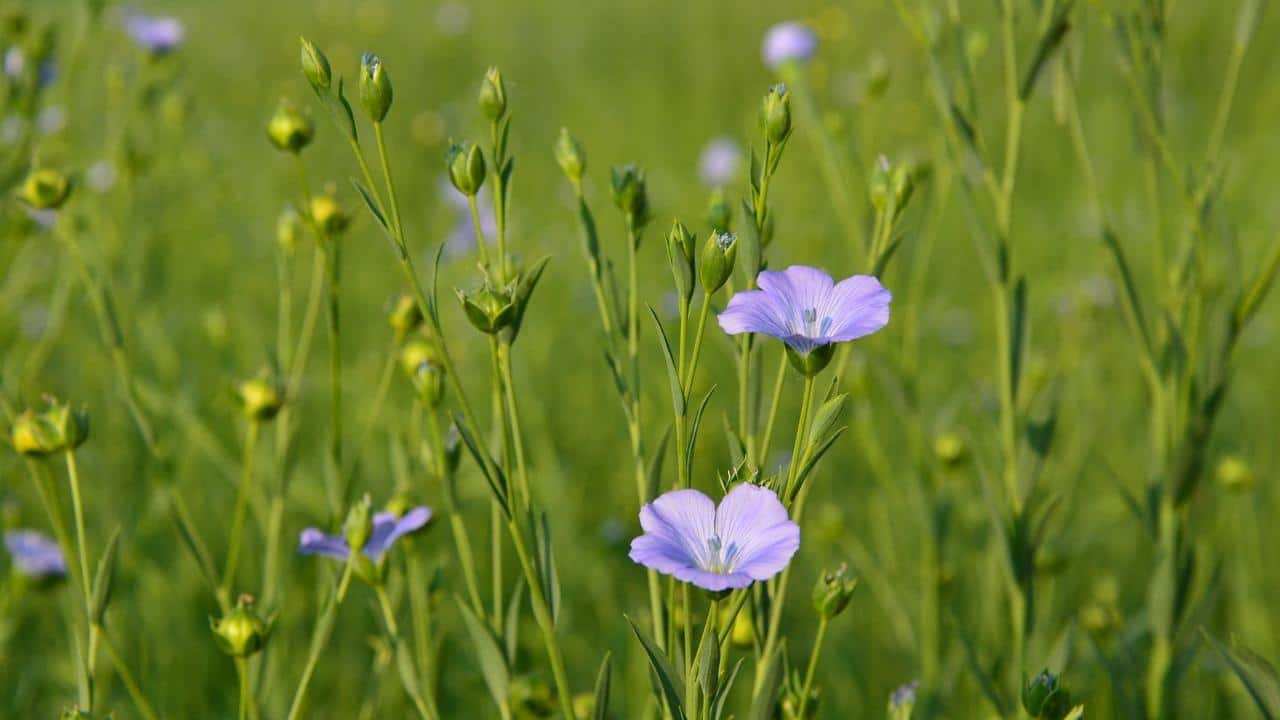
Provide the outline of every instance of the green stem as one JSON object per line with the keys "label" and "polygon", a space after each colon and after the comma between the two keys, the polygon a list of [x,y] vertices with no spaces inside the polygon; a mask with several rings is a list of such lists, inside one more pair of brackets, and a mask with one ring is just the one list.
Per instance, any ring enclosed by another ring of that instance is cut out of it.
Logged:
{"label": "green stem", "polygon": [[767,458],[771,444],[774,427],[779,408],[783,390],[788,362],[785,349],[781,351],[778,369],[776,373],[774,386],[768,415],[766,419],[765,430],[759,447],[763,457]]}
{"label": "green stem", "polygon": [[806,718],[805,711],[807,707],[820,654],[829,622],[828,618],[824,616],[820,619],[813,647],[808,661],[801,692],[799,706],[795,717]]}
{"label": "green stem", "polygon": [[467,195],[467,201],[481,264],[487,277],[490,269],[490,262],[488,254],[487,242],[483,230],[477,200],[477,195]]}
{"label": "green stem", "polygon": [[138,713],[146,720],[158,720],[158,715],[144,694],[125,661],[118,648],[102,626],[96,624],[93,629],[101,639],[101,643],[132,700]]}
{"label": "green stem", "polygon": [[374,587],[380,608],[387,627],[388,639],[394,650],[403,686],[420,716],[424,720],[436,720],[437,714],[423,697],[418,686],[416,669],[411,655],[409,655],[401,640],[395,614],[385,589],[380,583]]}
{"label": "green stem", "polygon": [[499,363],[503,388],[505,392],[508,418],[516,464],[517,485],[523,497],[524,504],[527,508],[531,501],[529,479],[518,403],[514,389],[511,356],[511,345],[503,342],[499,347]]}
{"label": "green stem", "polygon": [[250,420],[246,433],[242,471],[235,504],[229,542],[230,544],[219,593],[224,600],[229,598],[235,579],[241,549],[244,522],[253,476],[253,462],[260,426],[258,420]]}
{"label": "green stem", "polygon": [[89,622],[93,623],[90,595],[92,583],[89,567],[90,563],[87,546],[83,506],[81,497],[78,467],[74,450],[68,449],[65,455],[73,508],[73,514],[82,586],[85,590],[85,597],[86,611]]}
{"label": "green stem", "polygon": [[313,634],[309,654],[286,720],[300,720],[308,690],[321,654],[327,646],[335,623],[337,611],[344,600],[352,575],[354,558],[350,557],[344,567],[344,570],[334,595],[318,619]]}
{"label": "green stem", "polygon": [[330,421],[329,454],[330,471],[337,490],[336,496],[330,496],[331,511],[336,518],[346,501],[348,489],[345,484],[342,461],[342,363],[340,321],[340,249],[337,238],[329,238],[325,253],[327,274],[328,298],[327,324],[330,344]]}
{"label": "green stem", "polygon": [[690,359],[683,380],[685,394],[692,390],[693,382],[699,362],[705,331],[710,309],[712,295],[704,290],[693,342],[693,347]]}
{"label": "green stem", "polygon": [[803,388],[801,406],[791,456],[789,460],[787,480],[784,486],[783,501],[789,504],[794,500],[795,485],[803,459],[802,454],[805,450],[808,432],[809,416],[812,408],[815,385],[815,379],[811,376],[806,376]]}
{"label": "green stem", "polygon": [[[462,569],[465,584],[472,608],[478,613],[483,614],[484,609],[479,588],[474,558],[464,518],[455,505],[451,491],[446,494],[449,499],[449,523]],[[444,456],[444,444],[439,421],[434,410],[429,408],[426,412],[429,433],[437,475],[444,482],[450,482],[445,475]]]}
{"label": "green stem", "polygon": [[239,681],[240,694],[239,695],[239,707],[238,716],[239,720],[249,720],[251,713],[249,709],[253,703],[252,694],[252,684],[250,680],[250,675],[245,658],[235,658],[235,665]]}
{"label": "green stem", "polygon": [[572,697],[562,653],[555,631],[555,624],[542,589],[542,581],[532,563],[525,542],[523,532],[513,520],[508,525],[513,544],[524,573],[536,622],[541,631],[551,667],[559,703],[565,720],[575,720],[572,702]]}

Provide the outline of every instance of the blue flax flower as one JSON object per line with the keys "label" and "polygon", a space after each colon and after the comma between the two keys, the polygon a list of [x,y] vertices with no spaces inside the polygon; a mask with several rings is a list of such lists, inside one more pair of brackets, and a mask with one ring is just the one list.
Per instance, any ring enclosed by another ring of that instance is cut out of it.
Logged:
{"label": "blue flax flower", "polygon": [[139,13],[131,13],[125,19],[125,29],[134,42],[149,53],[156,56],[164,56],[176,50],[185,40],[185,28],[181,21],[171,17],[151,16]]}
{"label": "blue flax flower", "polygon": [[[419,506],[410,510],[398,518],[392,512],[381,512],[374,515],[372,531],[367,542],[363,548],[363,553],[375,562],[400,538],[425,526],[432,516],[432,511],[427,506]],[[299,553],[306,555],[321,555],[343,560],[348,559],[349,549],[347,542],[340,535],[329,535],[314,527],[308,527],[301,532],[299,542]]]}
{"label": "blue flax flower", "polygon": [[790,61],[803,62],[809,60],[817,51],[818,39],[812,29],[800,22],[789,21],[777,24],[770,28],[766,34],[762,53],[765,64],[771,68],[777,68]]}
{"label": "blue flax flower", "polygon": [[28,576],[40,578],[65,576],[67,569],[65,560],[56,542],[39,532],[32,530],[15,530],[5,533],[4,540],[6,548],[13,559],[14,564],[20,572]]}
{"label": "blue flax flower", "polygon": [[637,563],[713,592],[748,587],[752,582],[767,580],[783,570],[799,547],[800,531],[774,492],[756,485],[742,484],[732,489],[717,506],[710,498],[697,490],[687,489],[667,492],[640,510],[640,522],[645,533],[631,541],[630,558]]}

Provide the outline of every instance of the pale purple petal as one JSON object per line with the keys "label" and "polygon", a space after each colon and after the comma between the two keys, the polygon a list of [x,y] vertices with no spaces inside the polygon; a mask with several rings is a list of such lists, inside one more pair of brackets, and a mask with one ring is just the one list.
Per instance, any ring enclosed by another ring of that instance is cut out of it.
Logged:
{"label": "pale purple petal", "polygon": [[818,41],[814,31],[800,22],[790,21],[777,24],[770,28],[764,39],[762,55],[767,66],[774,69],[789,61],[805,61],[811,58],[817,49]]}
{"label": "pale purple petal", "polygon": [[692,581],[708,539],[714,531],[715,505],[711,499],[697,490],[680,490],[667,493],[641,508],[640,521],[645,534],[633,540],[629,557],[635,562],[686,581]]}
{"label": "pale purple petal", "polygon": [[736,572],[746,574],[756,580],[765,580],[779,572],[787,565],[799,546],[800,532],[798,525],[791,521],[786,510],[774,492],[765,488],[749,484],[742,484],[735,487],[720,503],[716,517],[716,531],[725,550],[726,558]]}
{"label": "pale purple petal", "polygon": [[376,560],[384,553],[400,538],[423,527],[430,519],[432,515],[430,508],[423,506],[413,508],[398,519],[392,513],[386,512],[376,514],[373,519],[373,531],[363,550],[370,558]]}
{"label": "pale purple petal", "polygon": [[4,539],[6,548],[13,559],[14,564],[23,574],[34,577],[62,576],[66,574],[66,564],[60,549],[55,541],[34,530],[15,530],[6,533]]}
{"label": "pale purple petal", "polygon": [[742,161],[742,151],[738,144],[732,139],[724,137],[711,140],[700,155],[699,164],[699,174],[704,184],[711,187],[718,187],[730,184],[736,180]]}
{"label": "pale purple petal", "polygon": [[731,298],[725,310],[717,315],[717,321],[726,334],[757,333],[779,338],[786,338],[790,333],[786,325],[786,317],[773,297],[761,290],[753,290],[738,292]]}
{"label": "pale purple petal", "polygon": [[128,16],[125,22],[127,32],[139,46],[156,55],[168,54],[181,45],[185,38],[185,28],[179,20],[171,17],[155,17],[142,14],[133,14]]}
{"label": "pale purple petal", "polygon": [[349,553],[348,546],[342,538],[328,535],[313,527],[304,529],[300,534],[299,543],[299,552],[304,555],[321,555],[343,560],[347,558]]}
{"label": "pale purple petal", "polygon": [[835,286],[827,304],[826,313],[834,319],[827,336],[832,343],[850,341],[874,333],[887,325],[889,318],[889,308],[892,296],[874,276],[856,275],[841,281]]}

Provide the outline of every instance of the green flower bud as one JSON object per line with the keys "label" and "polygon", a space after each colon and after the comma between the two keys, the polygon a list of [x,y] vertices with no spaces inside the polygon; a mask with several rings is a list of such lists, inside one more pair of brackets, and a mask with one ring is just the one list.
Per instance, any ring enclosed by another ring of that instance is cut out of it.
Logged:
{"label": "green flower bud", "polygon": [[504,84],[500,71],[495,67],[490,67],[481,83],[478,100],[482,113],[491,121],[496,121],[502,118],[507,109],[507,98]]}
{"label": "green flower bud", "polygon": [[372,532],[371,501],[370,496],[366,494],[351,507],[344,522],[343,529],[344,537],[351,552],[358,554],[368,541]]}
{"label": "green flower bud", "polygon": [[296,154],[308,145],[314,137],[315,127],[309,115],[300,111],[290,100],[281,100],[267,126],[267,135],[274,146],[279,150]]}
{"label": "green flower bud", "polygon": [[393,93],[389,76],[380,57],[372,53],[364,53],[361,59],[360,79],[360,96],[361,102],[373,123],[381,123],[392,105]]}
{"label": "green flower bud", "polygon": [[706,219],[712,230],[718,233],[729,233],[731,229],[733,209],[722,188],[717,188],[712,191],[708,204]]}
{"label": "green flower bud", "polygon": [[349,214],[337,201],[335,197],[329,194],[320,194],[312,197],[310,210],[313,222],[325,237],[334,237],[342,235],[350,224],[351,219]]}
{"label": "green flower bud", "polygon": [[615,204],[623,212],[629,227],[637,232],[650,220],[645,176],[644,171],[633,164],[612,168],[612,193]]}
{"label": "green flower bud", "polygon": [[934,441],[934,454],[938,461],[945,466],[954,467],[963,463],[967,456],[967,448],[963,439],[954,432],[946,432],[937,436]]}
{"label": "green flower bud", "polygon": [[702,252],[699,271],[701,283],[705,293],[715,293],[724,285],[732,274],[735,265],[737,252],[737,236],[730,233],[713,232],[708,238]]}
{"label": "green flower bud", "polygon": [[69,405],[51,399],[47,408],[39,413],[29,409],[16,418],[10,432],[11,443],[18,453],[31,457],[40,457],[76,449],[87,440],[89,433],[89,419],[87,413],[71,409]]}
{"label": "green flower bud", "polygon": [[411,333],[422,325],[424,317],[414,297],[407,294],[401,294],[394,302],[388,315],[388,321],[395,335],[397,342],[402,342]]}
{"label": "green flower bud", "polygon": [[277,219],[276,226],[276,237],[280,246],[287,255],[292,255],[302,235],[303,228],[302,219],[292,206],[286,206]]}
{"label": "green flower bud", "polygon": [[779,145],[785,142],[791,133],[791,111],[789,90],[781,83],[770,88],[763,101],[761,112],[761,123],[768,142],[773,145]]}
{"label": "green flower bud", "polygon": [[301,65],[303,73],[313,89],[318,95],[325,96],[330,92],[332,80],[330,64],[324,53],[306,38],[300,38],[301,48]]}
{"label": "green flower bud", "polygon": [[816,347],[807,353],[801,353],[788,346],[786,350],[791,365],[799,372],[806,377],[814,377],[828,365],[834,354],[835,344],[829,344]]}
{"label": "green flower bud", "polygon": [[459,290],[455,291],[470,322],[478,329],[487,334],[495,334],[511,325],[515,318],[516,308],[513,298],[509,293],[496,291],[486,286],[470,293]]}
{"label": "green flower bud", "polygon": [[1224,489],[1237,492],[1245,492],[1253,488],[1256,481],[1256,476],[1245,460],[1237,456],[1228,456],[1221,459],[1216,468],[1215,476],[1218,482]]}
{"label": "green flower bud", "polygon": [[444,390],[444,370],[437,347],[426,338],[414,338],[405,344],[401,350],[399,360],[403,370],[417,391],[419,398],[430,408],[438,407],[443,398]]}
{"label": "green flower bud", "polygon": [[39,169],[30,173],[23,183],[19,191],[19,195],[22,200],[32,207],[39,210],[58,209],[65,203],[71,192],[71,183],[68,177],[59,171],[51,169]]}
{"label": "green flower bud", "polygon": [[486,166],[483,154],[476,144],[464,143],[452,143],[446,155],[446,161],[450,179],[456,189],[465,196],[472,197],[479,192],[486,178]]}
{"label": "green flower bud", "polygon": [[211,618],[210,622],[217,644],[224,652],[233,657],[244,658],[254,655],[262,649],[270,632],[270,623],[261,619],[253,608],[254,599],[247,595],[241,595],[234,609],[227,613],[220,619],[215,620]]}
{"label": "green flower bud", "polygon": [[585,154],[577,140],[571,136],[567,128],[562,128],[555,144],[554,150],[556,159],[566,176],[575,184],[580,182],[586,166]]}
{"label": "green flower bud", "polygon": [[257,377],[240,383],[236,390],[246,416],[255,421],[269,421],[275,417],[283,405],[284,401],[283,393],[277,382],[264,373]]}
{"label": "green flower bud", "polygon": [[1058,678],[1046,669],[1035,676],[1024,686],[1022,693],[1023,708],[1033,717],[1048,720],[1062,720],[1071,710],[1072,706],[1069,692],[1060,685]]}
{"label": "green flower bud", "polygon": [[891,178],[890,185],[893,194],[896,212],[900,213],[907,205],[914,190],[914,173],[910,165],[904,163],[894,168]]}
{"label": "green flower bud", "polygon": [[694,251],[695,237],[676,219],[668,236],[666,245],[668,261],[672,271],[677,291],[686,303],[692,296],[694,288]]}
{"label": "green flower bud", "polygon": [[875,164],[869,182],[869,192],[871,203],[877,212],[882,212],[888,204],[891,193],[890,181],[892,168],[887,158],[881,154]]}
{"label": "green flower bud", "polygon": [[827,572],[818,579],[813,592],[813,602],[815,610],[819,616],[828,620],[835,618],[848,606],[858,582],[857,578],[850,575],[846,564],[841,564],[836,570]]}

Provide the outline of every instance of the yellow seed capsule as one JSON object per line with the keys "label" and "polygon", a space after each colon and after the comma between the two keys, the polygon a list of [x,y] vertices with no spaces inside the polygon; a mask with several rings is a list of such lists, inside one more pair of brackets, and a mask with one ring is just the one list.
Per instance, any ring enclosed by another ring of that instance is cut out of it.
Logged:
{"label": "yellow seed capsule", "polygon": [[290,101],[282,100],[267,124],[267,135],[274,146],[283,152],[298,153],[310,143],[314,136],[315,128],[310,116],[301,111]]}
{"label": "yellow seed capsule", "polygon": [[239,385],[238,390],[245,414],[253,420],[263,421],[273,419],[282,407],[284,400],[280,390],[275,383],[265,378],[260,377],[245,381]]}
{"label": "yellow seed capsule", "polygon": [[62,206],[70,195],[71,185],[67,176],[57,170],[49,169],[39,169],[30,173],[19,190],[20,198],[33,208],[41,210],[57,209]]}
{"label": "yellow seed capsule", "polygon": [[402,294],[394,302],[388,316],[388,321],[395,334],[398,341],[402,341],[422,324],[424,317],[415,299],[410,295]]}
{"label": "yellow seed capsule", "polygon": [[333,196],[326,194],[314,196],[311,201],[311,214],[317,228],[327,237],[334,237],[342,234],[348,227],[350,223],[350,217]]}
{"label": "yellow seed capsule", "polygon": [[934,450],[936,458],[945,466],[952,467],[962,464],[967,454],[967,449],[963,439],[955,433],[947,432],[937,436],[934,441]]}
{"label": "yellow seed capsule", "polygon": [[1250,466],[1241,458],[1237,456],[1227,456],[1222,459],[1217,466],[1215,475],[1220,485],[1225,489],[1236,492],[1246,492],[1254,486],[1256,478]]}

